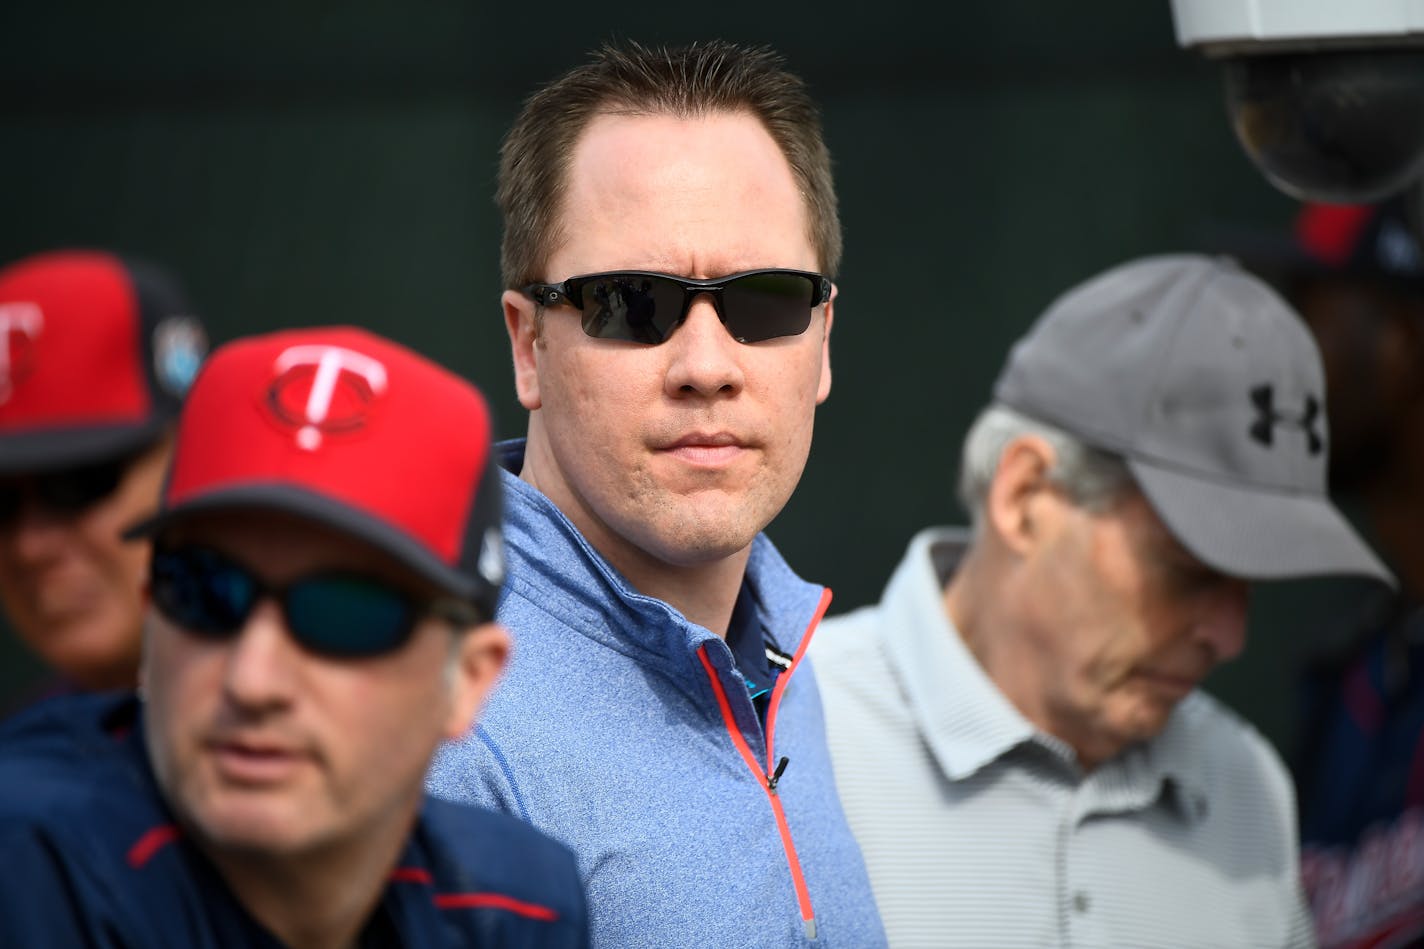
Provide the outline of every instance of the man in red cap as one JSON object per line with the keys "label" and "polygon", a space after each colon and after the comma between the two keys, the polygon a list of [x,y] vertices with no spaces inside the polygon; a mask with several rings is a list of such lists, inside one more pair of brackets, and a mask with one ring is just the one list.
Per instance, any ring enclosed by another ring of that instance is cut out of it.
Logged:
{"label": "man in red cap", "polygon": [[174,281],[156,268],[100,252],[60,251],[29,257],[0,270],[0,605],[18,637],[71,687],[98,689],[133,686],[138,663],[146,544],[124,544],[118,536],[122,526],[153,511],[179,405],[205,351],[206,337]]}
{"label": "man in red cap", "polygon": [[140,695],[70,696],[39,704],[0,730],[0,944],[115,946],[584,946],[587,916],[572,853],[511,817],[424,797],[422,779],[437,742],[463,733],[505,664],[510,638],[492,618],[504,576],[500,485],[491,450],[489,407],[475,387],[402,347],[358,329],[332,328],[257,336],[220,348],[203,368],[184,407],[158,512],[128,532],[153,538]]}

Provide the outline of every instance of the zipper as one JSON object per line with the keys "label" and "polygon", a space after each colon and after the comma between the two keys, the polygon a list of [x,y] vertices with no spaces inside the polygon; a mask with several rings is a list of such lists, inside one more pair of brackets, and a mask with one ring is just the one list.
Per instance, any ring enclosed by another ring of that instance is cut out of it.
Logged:
{"label": "zipper", "polygon": [[769,701],[766,720],[766,766],[758,760],[735,721],[730,704],[721,681],[708,656],[705,643],[699,647],[697,654],[709,678],[728,734],[741,757],[758,781],[770,804],[788,864],[806,937],[811,940],[816,940],[816,923],[809,892],[777,788],[777,784],[789,761],[784,757],[777,763],[774,752],[774,732],[777,712],[788,681],[805,654],[811,637],[828,608],[832,595],[830,589],[823,589],[820,601],[789,667],[778,677]]}

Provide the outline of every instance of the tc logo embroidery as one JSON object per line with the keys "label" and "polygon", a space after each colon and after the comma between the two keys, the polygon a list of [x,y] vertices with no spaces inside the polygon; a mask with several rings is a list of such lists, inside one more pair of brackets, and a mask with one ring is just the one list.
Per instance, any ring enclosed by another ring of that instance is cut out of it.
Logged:
{"label": "tc logo embroidery", "polygon": [[322,445],[323,433],[352,431],[364,426],[372,402],[386,390],[387,371],[381,362],[361,353],[340,347],[323,345],[304,345],[289,348],[280,355],[273,366],[277,376],[268,388],[267,403],[274,415],[283,423],[297,428],[296,441],[303,450],[315,451]]}
{"label": "tc logo embroidery", "polygon": [[34,343],[42,331],[44,322],[42,309],[36,303],[24,301],[0,304],[0,404],[7,402],[13,394],[15,384],[29,374],[34,364]]}
{"label": "tc logo embroidery", "polygon": [[1302,412],[1297,416],[1278,411],[1275,406],[1274,389],[1269,383],[1253,388],[1250,393],[1251,400],[1257,411],[1257,417],[1248,430],[1252,439],[1269,448],[1274,446],[1274,430],[1277,425],[1300,428],[1306,436],[1308,453],[1313,456],[1318,454],[1324,449],[1324,441],[1318,427],[1321,415],[1321,404],[1315,396],[1309,394],[1305,396]]}

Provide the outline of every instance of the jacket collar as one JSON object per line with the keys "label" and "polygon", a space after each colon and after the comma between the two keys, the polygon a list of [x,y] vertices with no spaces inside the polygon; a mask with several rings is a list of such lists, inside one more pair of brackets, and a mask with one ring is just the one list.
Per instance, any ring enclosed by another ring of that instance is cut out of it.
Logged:
{"label": "jacket collar", "polygon": [[[507,591],[516,589],[543,610],[604,644],[652,663],[696,664],[695,652],[702,643],[720,637],[688,620],[667,602],[639,593],[586,539],[551,500],[515,474],[522,468],[525,439],[515,439],[498,443],[506,505],[504,530],[509,562]],[[793,572],[763,532],[753,539],[744,582],[756,605],[760,621],[779,649],[794,653],[819,606],[822,587],[805,582]]]}

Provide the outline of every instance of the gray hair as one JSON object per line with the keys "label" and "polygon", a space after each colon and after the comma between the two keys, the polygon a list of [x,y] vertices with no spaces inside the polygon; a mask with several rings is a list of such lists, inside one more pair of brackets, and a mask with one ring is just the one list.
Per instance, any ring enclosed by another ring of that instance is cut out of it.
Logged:
{"label": "gray hair", "polygon": [[1048,473],[1048,480],[1064,491],[1073,503],[1093,511],[1105,510],[1136,485],[1132,474],[1121,456],[1090,446],[1063,430],[1023,415],[1002,405],[992,404],[982,411],[971,427],[963,444],[958,492],[961,501],[969,512],[976,534],[981,526],[988,491],[1005,449],[1016,439],[1027,436],[1040,437],[1052,447],[1056,458]]}

